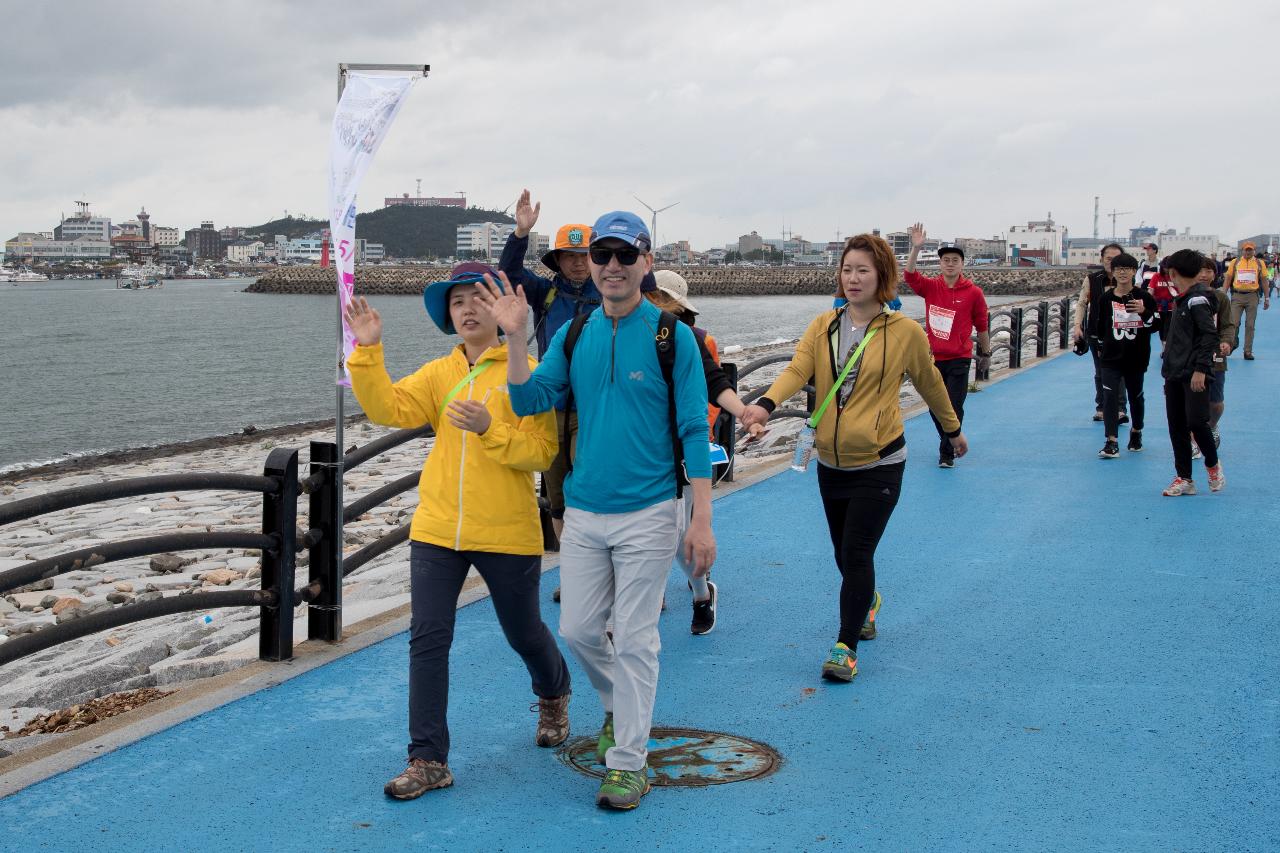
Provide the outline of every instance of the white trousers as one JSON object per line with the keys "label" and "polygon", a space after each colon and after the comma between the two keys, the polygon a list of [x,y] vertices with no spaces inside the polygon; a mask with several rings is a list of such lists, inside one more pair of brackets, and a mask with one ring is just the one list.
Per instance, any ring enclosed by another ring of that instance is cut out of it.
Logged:
{"label": "white trousers", "polygon": [[[614,714],[615,746],[605,755],[608,769],[644,771],[659,671],[658,658],[660,647],[658,623],[665,584],[683,526],[681,509],[674,498],[631,513],[599,514],[570,507],[566,509],[561,544],[561,633],[599,694],[605,710]],[[605,635],[606,623],[612,613],[613,642]]]}

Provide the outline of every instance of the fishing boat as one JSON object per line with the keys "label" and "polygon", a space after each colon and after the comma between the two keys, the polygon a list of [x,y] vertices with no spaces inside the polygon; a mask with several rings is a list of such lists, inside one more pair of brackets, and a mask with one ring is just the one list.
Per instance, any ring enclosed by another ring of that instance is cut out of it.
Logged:
{"label": "fishing boat", "polygon": [[16,273],[10,273],[9,280],[15,284],[22,283],[42,282],[50,280],[47,275],[35,272],[29,268],[24,267]]}

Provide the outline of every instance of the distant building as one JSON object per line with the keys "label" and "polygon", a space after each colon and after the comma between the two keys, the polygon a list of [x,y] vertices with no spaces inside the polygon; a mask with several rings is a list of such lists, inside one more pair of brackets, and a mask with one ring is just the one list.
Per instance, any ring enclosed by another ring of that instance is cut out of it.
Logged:
{"label": "distant building", "polygon": [[98,240],[109,241],[112,235],[110,218],[93,216],[89,211],[89,202],[77,201],[77,213],[71,217],[63,217],[53,232],[53,239],[70,241],[83,237],[88,237]]}
{"label": "distant building", "polygon": [[468,207],[464,193],[453,197],[427,197],[415,196],[411,197],[407,192],[398,197],[384,197],[384,207],[403,206],[432,207],[451,207],[464,208]]}
{"label": "distant building", "polygon": [[[910,234],[903,231],[886,232],[883,237],[889,244],[895,256],[902,257],[908,256],[912,248]],[[921,252],[936,252],[941,245],[941,241],[937,239],[926,239],[922,245]]]}
{"label": "distant building", "polygon": [[1242,239],[1235,246],[1234,251],[1238,256],[1242,251],[1243,243],[1247,241],[1254,243],[1259,252],[1273,252],[1280,251],[1280,234],[1272,233],[1264,233]]}
{"label": "distant building", "polygon": [[22,263],[48,263],[74,261],[98,261],[110,259],[112,255],[112,245],[110,241],[88,237],[80,237],[73,240],[56,240],[51,233],[24,232],[5,242],[5,255],[7,260],[16,260]]}
{"label": "distant building", "polygon": [[219,233],[214,227],[212,221],[204,221],[199,228],[188,229],[185,233],[185,245],[191,251],[193,259],[209,259],[214,260],[223,258],[222,242]]}
{"label": "distant building", "polygon": [[[1206,255],[1211,255],[1217,251],[1219,243],[1218,235],[1205,235],[1191,234],[1189,227],[1180,232],[1173,229],[1164,230],[1148,238],[1159,246],[1159,257],[1164,257],[1183,249],[1190,249]],[[1259,242],[1260,247],[1266,245]]]}
{"label": "distant building", "polygon": [[219,236],[224,244],[247,238],[247,229],[240,227],[227,226],[219,230]]}
{"label": "distant building", "polygon": [[238,264],[246,264],[255,261],[261,256],[264,246],[261,241],[252,241],[241,239],[226,245],[225,249],[227,262]]}
{"label": "distant building", "polygon": [[319,262],[322,257],[324,238],[317,233],[306,237],[290,240],[278,234],[275,239],[277,250],[277,261],[281,263],[292,262]]}
{"label": "distant building", "polygon": [[1152,226],[1147,226],[1143,225],[1129,230],[1129,239],[1128,244],[1131,246],[1141,246],[1144,242],[1151,241],[1159,242],[1157,238],[1158,227]]}
{"label": "distant building", "polygon": [[526,257],[538,260],[550,250],[550,239],[548,235],[541,234],[537,232],[530,232],[527,253]]}
{"label": "distant building", "polygon": [[153,245],[158,248],[165,249],[174,247],[180,245],[182,241],[179,229],[175,227],[159,226],[150,226]]}
{"label": "distant building", "polygon": [[362,238],[357,238],[356,243],[356,253],[355,264],[375,263],[382,262],[385,258],[385,248],[383,244],[370,242]]}
{"label": "distant building", "polygon": [[1050,217],[1042,221],[1029,221],[1026,226],[1011,225],[1006,236],[1007,242],[1005,260],[1011,262],[1016,254],[1020,256],[1040,258],[1050,265],[1060,263],[1063,256],[1063,242],[1066,235],[1066,229],[1057,225]]}
{"label": "distant building", "polygon": [[756,231],[752,231],[749,235],[741,235],[738,241],[737,251],[744,256],[751,252],[762,251],[764,247],[764,241]]}
{"label": "distant building", "polygon": [[1002,261],[1006,258],[1006,240],[995,235],[992,239],[959,237],[955,239],[954,244],[964,252],[967,260],[982,259],[998,259]]}
{"label": "distant building", "polygon": [[110,242],[115,255],[136,259],[154,254],[155,248],[142,236],[140,226],[135,230],[131,229],[113,237]]}
{"label": "distant building", "polygon": [[493,259],[499,257],[507,239],[514,230],[514,224],[491,222],[481,222],[457,226],[456,233],[456,247],[455,256],[460,259],[465,258],[486,258]]}

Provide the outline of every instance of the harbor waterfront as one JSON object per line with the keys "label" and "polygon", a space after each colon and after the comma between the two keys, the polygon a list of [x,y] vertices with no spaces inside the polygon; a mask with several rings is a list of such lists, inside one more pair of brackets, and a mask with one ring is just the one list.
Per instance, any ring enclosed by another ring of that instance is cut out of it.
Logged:
{"label": "harbor waterfront", "polygon": [[[235,433],[250,425],[260,428],[312,421],[333,416],[334,297],[245,294],[246,278],[217,281],[166,281],[163,288],[141,291],[117,289],[111,280],[50,281],[0,289],[0,309],[11,319],[6,350],[7,369],[0,376],[0,472],[78,456]],[[831,305],[829,295],[767,297],[749,296],[697,297],[701,323],[715,334],[723,347],[749,347],[798,337],[812,317]],[[388,370],[398,378],[445,352],[455,342],[438,334],[417,298],[373,297],[386,325]],[[916,318],[922,315],[922,300],[905,295],[904,310]],[[993,306],[1013,301],[1011,297],[992,297]],[[347,412],[360,411],[349,397]]]}

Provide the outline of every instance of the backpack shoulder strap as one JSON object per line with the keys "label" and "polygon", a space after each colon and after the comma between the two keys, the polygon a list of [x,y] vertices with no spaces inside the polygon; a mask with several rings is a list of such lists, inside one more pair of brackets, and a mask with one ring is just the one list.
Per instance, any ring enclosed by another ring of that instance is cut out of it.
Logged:
{"label": "backpack shoulder strap", "polygon": [[668,389],[668,419],[672,443],[676,480],[676,498],[683,498],[683,487],[689,482],[685,472],[682,441],[679,436],[676,413],[674,378],[676,327],[679,321],[674,315],[664,310],[661,314],[655,338],[658,362]]}
{"label": "backpack shoulder strap", "polygon": [[[563,342],[563,349],[566,365],[566,377],[571,367],[573,351],[591,312],[575,315],[568,328]],[[565,456],[567,472],[571,472],[573,468],[573,460],[570,451],[570,442],[569,415],[574,408],[573,390],[571,380],[566,391],[564,428],[560,443],[560,453]]]}
{"label": "backpack shoulder strap", "polygon": [[548,312],[558,294],[558,290],[554,283],[548,288],[548,290],[543,303],[543,313]]}

